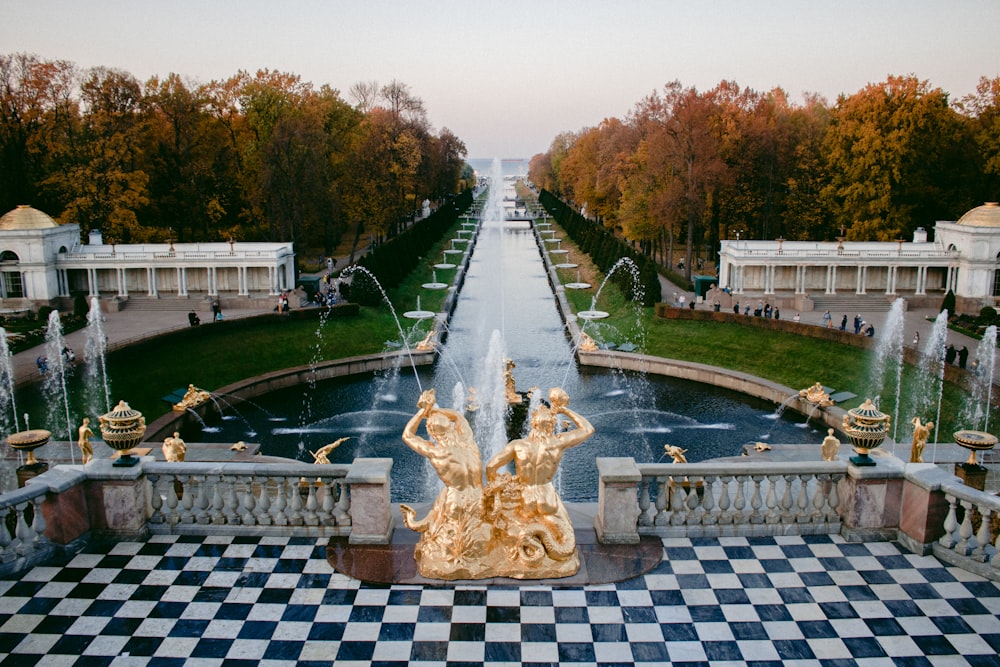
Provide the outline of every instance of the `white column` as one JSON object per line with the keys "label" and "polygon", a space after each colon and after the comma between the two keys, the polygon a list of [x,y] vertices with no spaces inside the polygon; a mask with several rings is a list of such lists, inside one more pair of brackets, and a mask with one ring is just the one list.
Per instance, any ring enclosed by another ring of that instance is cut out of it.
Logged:
{"label": "white column", "polygon": [[927,266],[919,266],[917,269],[917,284],[916,295],[922,295],[926,294],[927,270]]}
{"label": "white column", "polygon": [[764,294],[774,294],[775,272],[776,267],[772,264],[770,264],[765,266]]}
{"label": "white column", "polygon": [[177,274],[178,296],[184,297],[188,296],[186,277],[186,267],[177,267],[176,270]]}
{"label": "white column", "polygon": [[248,275],[248,268],[245,266],[239,266],[237,269],[239,289],[238,291],[239,295],[249,296]]}
{"label": "white column", "polygon": [[889,267],[887,278],[887,286],[886,293],[890,295],[896,294],[896,288],[898,277],[898,266],[892,265],[894,266]]}
{"label": "white column", "polygon": [[96,268],[87,268],[86,271],[88,286],[88,296],[98,296],[99,292],[97,270]]}
{"label": "white column", "polygon": [[148,296],[154,297],[158,297],[158,293],[156,279],[156,270],[154,266],[146,267],[147,279],[147,290]]}
{"label": "white column", "polygon": [[216,296],[218,295],[216,278],[217,280],[217,271],[216,267],[212,266],[207,268],[207,288],[209,296]]}
{"label": "white column", "polygon": [[117,288],[117,292],[119,296],[126,297],[128,296],[126,275],[126,268],[116,268]]}

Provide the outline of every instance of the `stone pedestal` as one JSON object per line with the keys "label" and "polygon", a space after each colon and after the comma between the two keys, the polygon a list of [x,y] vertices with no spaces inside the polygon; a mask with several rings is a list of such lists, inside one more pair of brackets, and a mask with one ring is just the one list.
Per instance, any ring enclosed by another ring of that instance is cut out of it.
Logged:
{"label": "stone pedestal", "polygon": [[603,544],[638,544],[640,540],[637,528],[639,509],[637,497],[637,487],[643,478],[633,458],[597,457],[596,462],[599,474],[599,486],[598,513],[595,519],[595,527],[598,540]]}
{"label": "stone pedestal", "polygon": [[351,530],[349,544],[390,544],[393,528],[393,517],[390,499],[390,476],[393,460],[389,458],[359,458],[354,460],[344,481],[348,485],[351,499],[350,513],[351,517]]}
{"label": "stone pedestal", "polygon": [[870,541],[887,541],[896,539],[899,532],[903,485],[903,463],[883,452],[872,451],[870,455],[878,461],[878,467],[863,467],[849,466],[848,473],[839,483],[838,491],[842,521],[842,535],[849,541],[863,542]]}
{"label": "stone pedestal", "polygon": [[944,534],[943,525],[949,509],[948,503],[941,488],[942,484],[954,481],[954,477],[934,464],[926,463],[911,463],[906,466],[907,475],[903,483],[900,516],[900,533],[897,539],[912,552],[923,555],[930,553],[933,544]]}
{"label": "stone pedestal", "polygon": [[22,465],[16,469],[16,475],[19,488],[23,488],[28,481],[48,471],[49,467],[48,463],[44,461],[40,461],[30,465]]}
{"label": "stone pedestal", "polygon": [[[146,484],[142,464],[131,467],[115,467],[110,459],[96,459],[87,466],[88,480],[86,495],[91,530],[98,535],[118,539],[143,539],[149,534],[146,519],[147,500],[145,490]],[[153,461],[152,457],[141,460]]]}
{"label": "stone pedestal", "polygon": [[985,491],[985,485],[988,472],[987,468],[978,464],[960,463],[955,465],[955,475],[968,487],[981,491]]}

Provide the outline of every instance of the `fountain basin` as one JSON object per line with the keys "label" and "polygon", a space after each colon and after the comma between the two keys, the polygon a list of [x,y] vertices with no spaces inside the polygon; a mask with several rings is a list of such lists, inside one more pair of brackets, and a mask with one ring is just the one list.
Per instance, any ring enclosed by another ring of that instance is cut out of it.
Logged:
{"label": "fountain basin", "polygon": [[565,288],[577,290],[582,289],[588,289],[593,286],[589,283],[583,282],[572,282],[564,285]]}
{"label": "fountain basin", "polygon": [[585,310],[577,313],[577,317],[580,319],[589,320],[597,320],[609,317],[609,313],[605,311],[593,310]]}

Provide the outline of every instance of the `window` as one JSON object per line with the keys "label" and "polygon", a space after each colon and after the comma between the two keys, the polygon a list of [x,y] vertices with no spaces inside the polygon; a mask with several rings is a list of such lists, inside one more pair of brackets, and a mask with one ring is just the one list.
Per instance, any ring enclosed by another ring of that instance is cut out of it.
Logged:
{"label": "window", "polygon": [[5,271],[0,274],[0,288],[3,298],[22,298],[25,296],[23,287],[22,274],[16,271]]}

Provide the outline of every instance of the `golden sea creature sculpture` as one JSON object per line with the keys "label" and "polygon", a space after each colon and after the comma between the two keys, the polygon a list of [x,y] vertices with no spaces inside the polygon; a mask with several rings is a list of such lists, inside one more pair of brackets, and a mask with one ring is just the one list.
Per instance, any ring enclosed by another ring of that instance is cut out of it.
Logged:
{"label": "golden sea creature sculpture", "polygon": [[915,416],[911,421],[911,424],[914,428],[911,444],[910,463],[922,463],[924,458],[922,458],[930,433],[934,428],[934,422],[928,422],[925,425],[919,416]]}
{"label": "golden sea creature sculpture", "polygon": [[825,390],[820,382],[816,382],[815,384],[808,388],[799,391],[799,396],[811,403],[820,407],[828,407],[834,404],[829,395]]}
{"label": "golden sea creature sculpture", "polygon": [[180,401],[172,407],[174,411],[183,412],[198,405],[210,400],[211,396],[210,392],[197,388],[193,384],[189,384],[186,392]]}
{"label": "golden sea creature sculpture", "polygon": [[243,441],[239,441],[235,443],[230,447],[230,451],[245,452],[248,448],[247,444]]}
{"label": "golden sea creature sculpture", "polygon": [[435,332],[433,328],[416,346],[416,350],[424,352],[434,350],[436,345],[434,340]]}
{"label": "golden sea creature sculpture", "polygon": [[[569,398],[563,390],[555,387],[549,393],[550,406],[541,405],[531,414],[529,435],[510,442],[486,464],[486,489],[482,484],[483,467],[471,427],[460,413],[435,406],[433,389],[423,393],[417,405],[420,410],[404,428],[403,441],[428,459],[445,485],[425,519],[417,520],[413,508],[401,506],[405,525],[422,534],[414,553],[421,576],[446,580],[503,577],[530,579],[565,577],[576,573],[580,565],[570,516],[552,484],[565,451],[591,437],[595,431],[589,421],[568,408]],[[425,420],[430,440],[416,435],[419,424]],[[560,415],[569,420],[569,429],[558,429]],[[500,469],[511,463],[516,467],[513,475]]]}
{"label": "golden sea creature sculpture", "polygon": [[598,346],[592,337],[585,332],[581,332],[579,340],[578,349],[585,352],[594,352],[598,350]]}
{"label": "golden sea creature sculpture", "polygon": [[315,452],[310,451],[310,453],[314,459],[314,464],[329,464],[331,463],[328,457],[330,453],[344,442],[351,438],[347,437],[343,437],[320,448]]}

